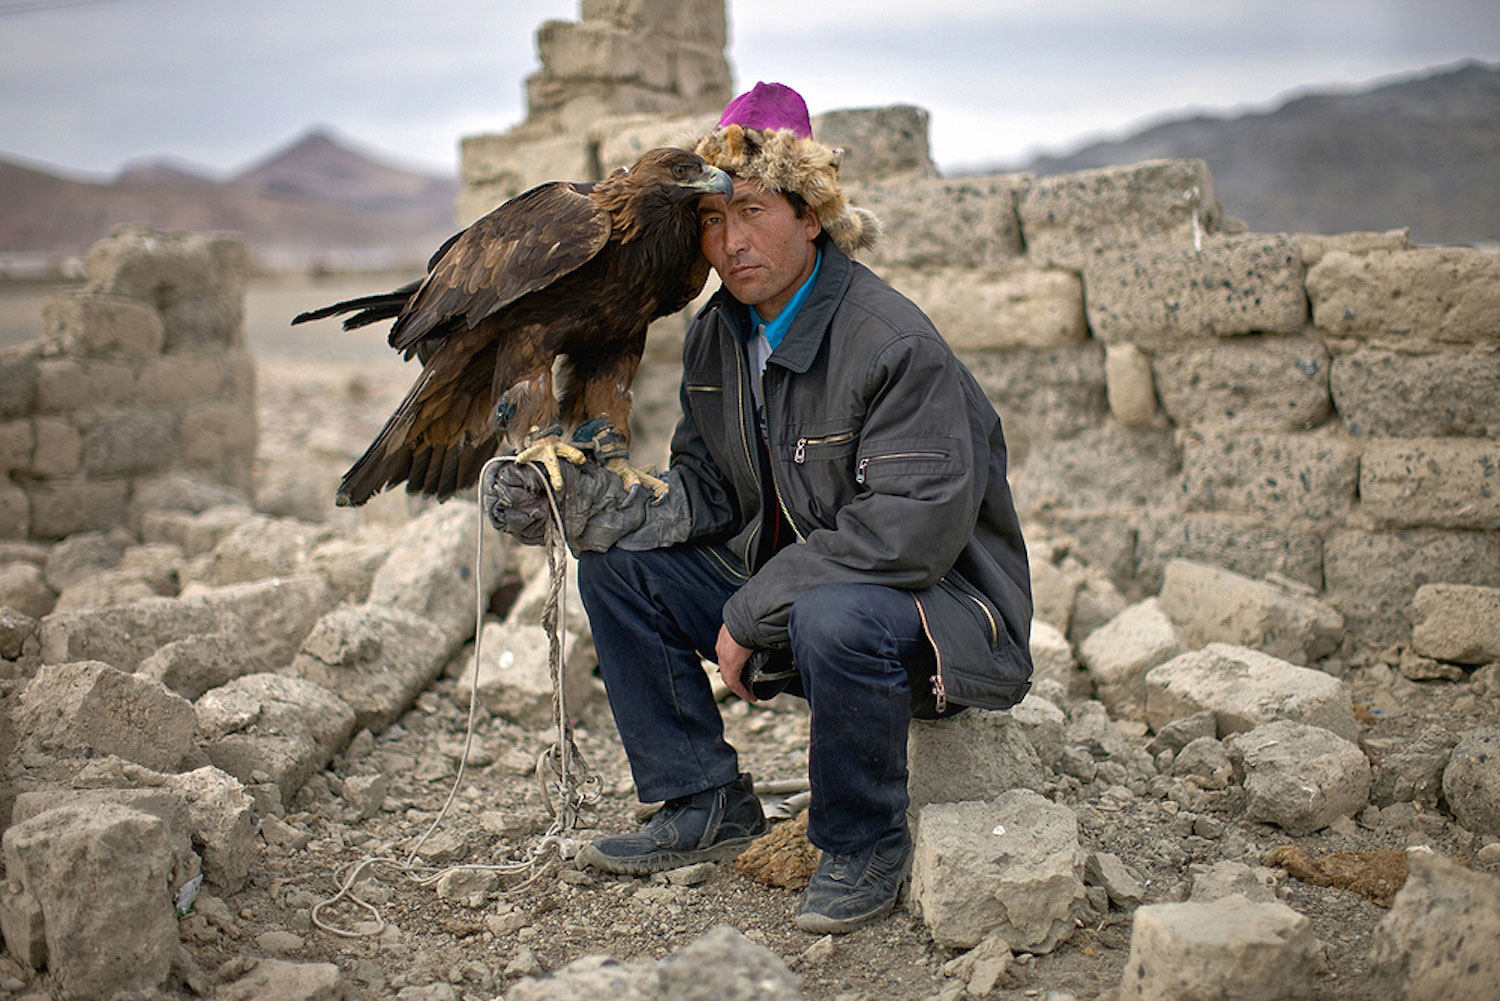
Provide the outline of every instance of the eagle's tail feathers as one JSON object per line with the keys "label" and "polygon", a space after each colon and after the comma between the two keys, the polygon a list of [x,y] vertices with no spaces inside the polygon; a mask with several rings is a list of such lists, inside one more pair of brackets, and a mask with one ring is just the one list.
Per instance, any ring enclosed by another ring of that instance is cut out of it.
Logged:
{"label": "eagle's tail feathers", "polygon": [[342,322],[344,329],[351,330],[398,316],[419,286],[421,282],[413,282],[393,291],[355,298],[299,314],[291,321],[293,325],[348,313],[354,313]]}
{"label": "eagle's tail feathers", "polygon": [[414,456],[410,436],[415,419],[419,391],[425,380],[419,378],[364,453],[345,474],[337,491],[336,502],[339,506],[359,506],[384,488],[407,478],[428,453],[424,452]]}
{"label": "eagle's tail feathers", "polygon": [[409,449],[404,450],[399,459],[380,454],[377,440],[344,475],[337,490],[336,501],[337,506],[360,506],[385,487],[401,480],[404,476],[404,470],[412,465],[412,457]]}

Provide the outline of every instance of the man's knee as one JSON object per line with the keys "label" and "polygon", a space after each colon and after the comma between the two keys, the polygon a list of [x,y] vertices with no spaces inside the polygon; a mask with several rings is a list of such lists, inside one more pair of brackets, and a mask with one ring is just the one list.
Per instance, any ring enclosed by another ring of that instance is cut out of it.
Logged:
{"label": "man's knee", "polygon": [[804,643],[825,651],[841,650],[876,652],[889,648],[893,626],[883,613],[886,602],[879,600],[888,589],[867,585],[829,584],[813,588],[795,599],[789,614],[788,627],[794,649]]}

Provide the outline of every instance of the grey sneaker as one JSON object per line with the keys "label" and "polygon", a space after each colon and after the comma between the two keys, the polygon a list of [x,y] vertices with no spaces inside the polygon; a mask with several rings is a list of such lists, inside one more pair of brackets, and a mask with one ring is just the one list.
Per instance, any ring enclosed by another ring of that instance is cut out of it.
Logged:
{"label": "grey sneaker", "polygon": [[807,889],[803,893],[796,918],[798,928],[817,934],[842,934],[887,915],[893,910],[911,858],[912,847],[904,819],[899,827],[889,830],[864,849],[848,854],[824,853]]}
{"label": "grey sneaker", "polygon": [[667,802],[640,831],[599,837],[579,852],[578,862],[614,873],[644,875],[709,860],[732,857],[769,828],[749,774],[743,773],[732,783]]}

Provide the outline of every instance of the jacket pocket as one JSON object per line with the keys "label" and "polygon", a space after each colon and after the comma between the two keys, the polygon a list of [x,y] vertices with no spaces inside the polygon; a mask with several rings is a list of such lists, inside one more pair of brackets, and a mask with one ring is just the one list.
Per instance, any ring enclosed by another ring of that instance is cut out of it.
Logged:
{"label": "jacket pocket", "polygon": [[792,462],[796,465],[829,461],[838,462],[853,454],[857,446],[858,429],[852,426],[821,431],[805,430],[792,441]]}
{"label": "jacket pocket", "polygon": [[935,435],[900,439],[887,439],[866,442],[855,464],[855,482],[860,485],[883,479],[941,476],[954,472],[956,468],[954,441],[953,437]]}
{"label": "jacket pocket", "polygon": [[977,616],[982,633],[987,637],[991,650],[996,649],[1000,644],[1004,632],[1000,614],[992,602],[955,572],[951,571],[943,578],[963,600],[972,603],[973,609],[977,610]]}
{"label": "jacket pocket", "polygon": [[703,381],[693,381],[684,379],[684,383],[688,404],[696,414],[707,412],[716,415],[721,414],[725,397],[723,386],[716,383]]}
{"label": "jacket pocket", "polygon": [[1030,658],[1018,650],[991,601],[956,573],[952,571],[937,584],[917,593],[928,635],[936,650],[942,691],[949,703],[988,709],[1006,709],[1023,699],[1030,686]]}

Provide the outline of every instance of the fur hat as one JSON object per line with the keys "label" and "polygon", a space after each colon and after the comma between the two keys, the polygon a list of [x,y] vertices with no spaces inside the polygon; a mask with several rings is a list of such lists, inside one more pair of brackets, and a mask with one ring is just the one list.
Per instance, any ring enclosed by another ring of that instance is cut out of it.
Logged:
{"label": "fur hat", "polygon": [[838,168],[845,151],[825,146],[812,138],[809,116],[803,99],[790,87],[762,82],[727,105],[716,130],[698,140],[695,151],[709,163],[735,176],[756,181],[769,190],[799,195],[813,211],[831,240],[846,253],[870,249],[877,244],[881,231],[877,218],[867,210],[850,206],[838,186]]}

